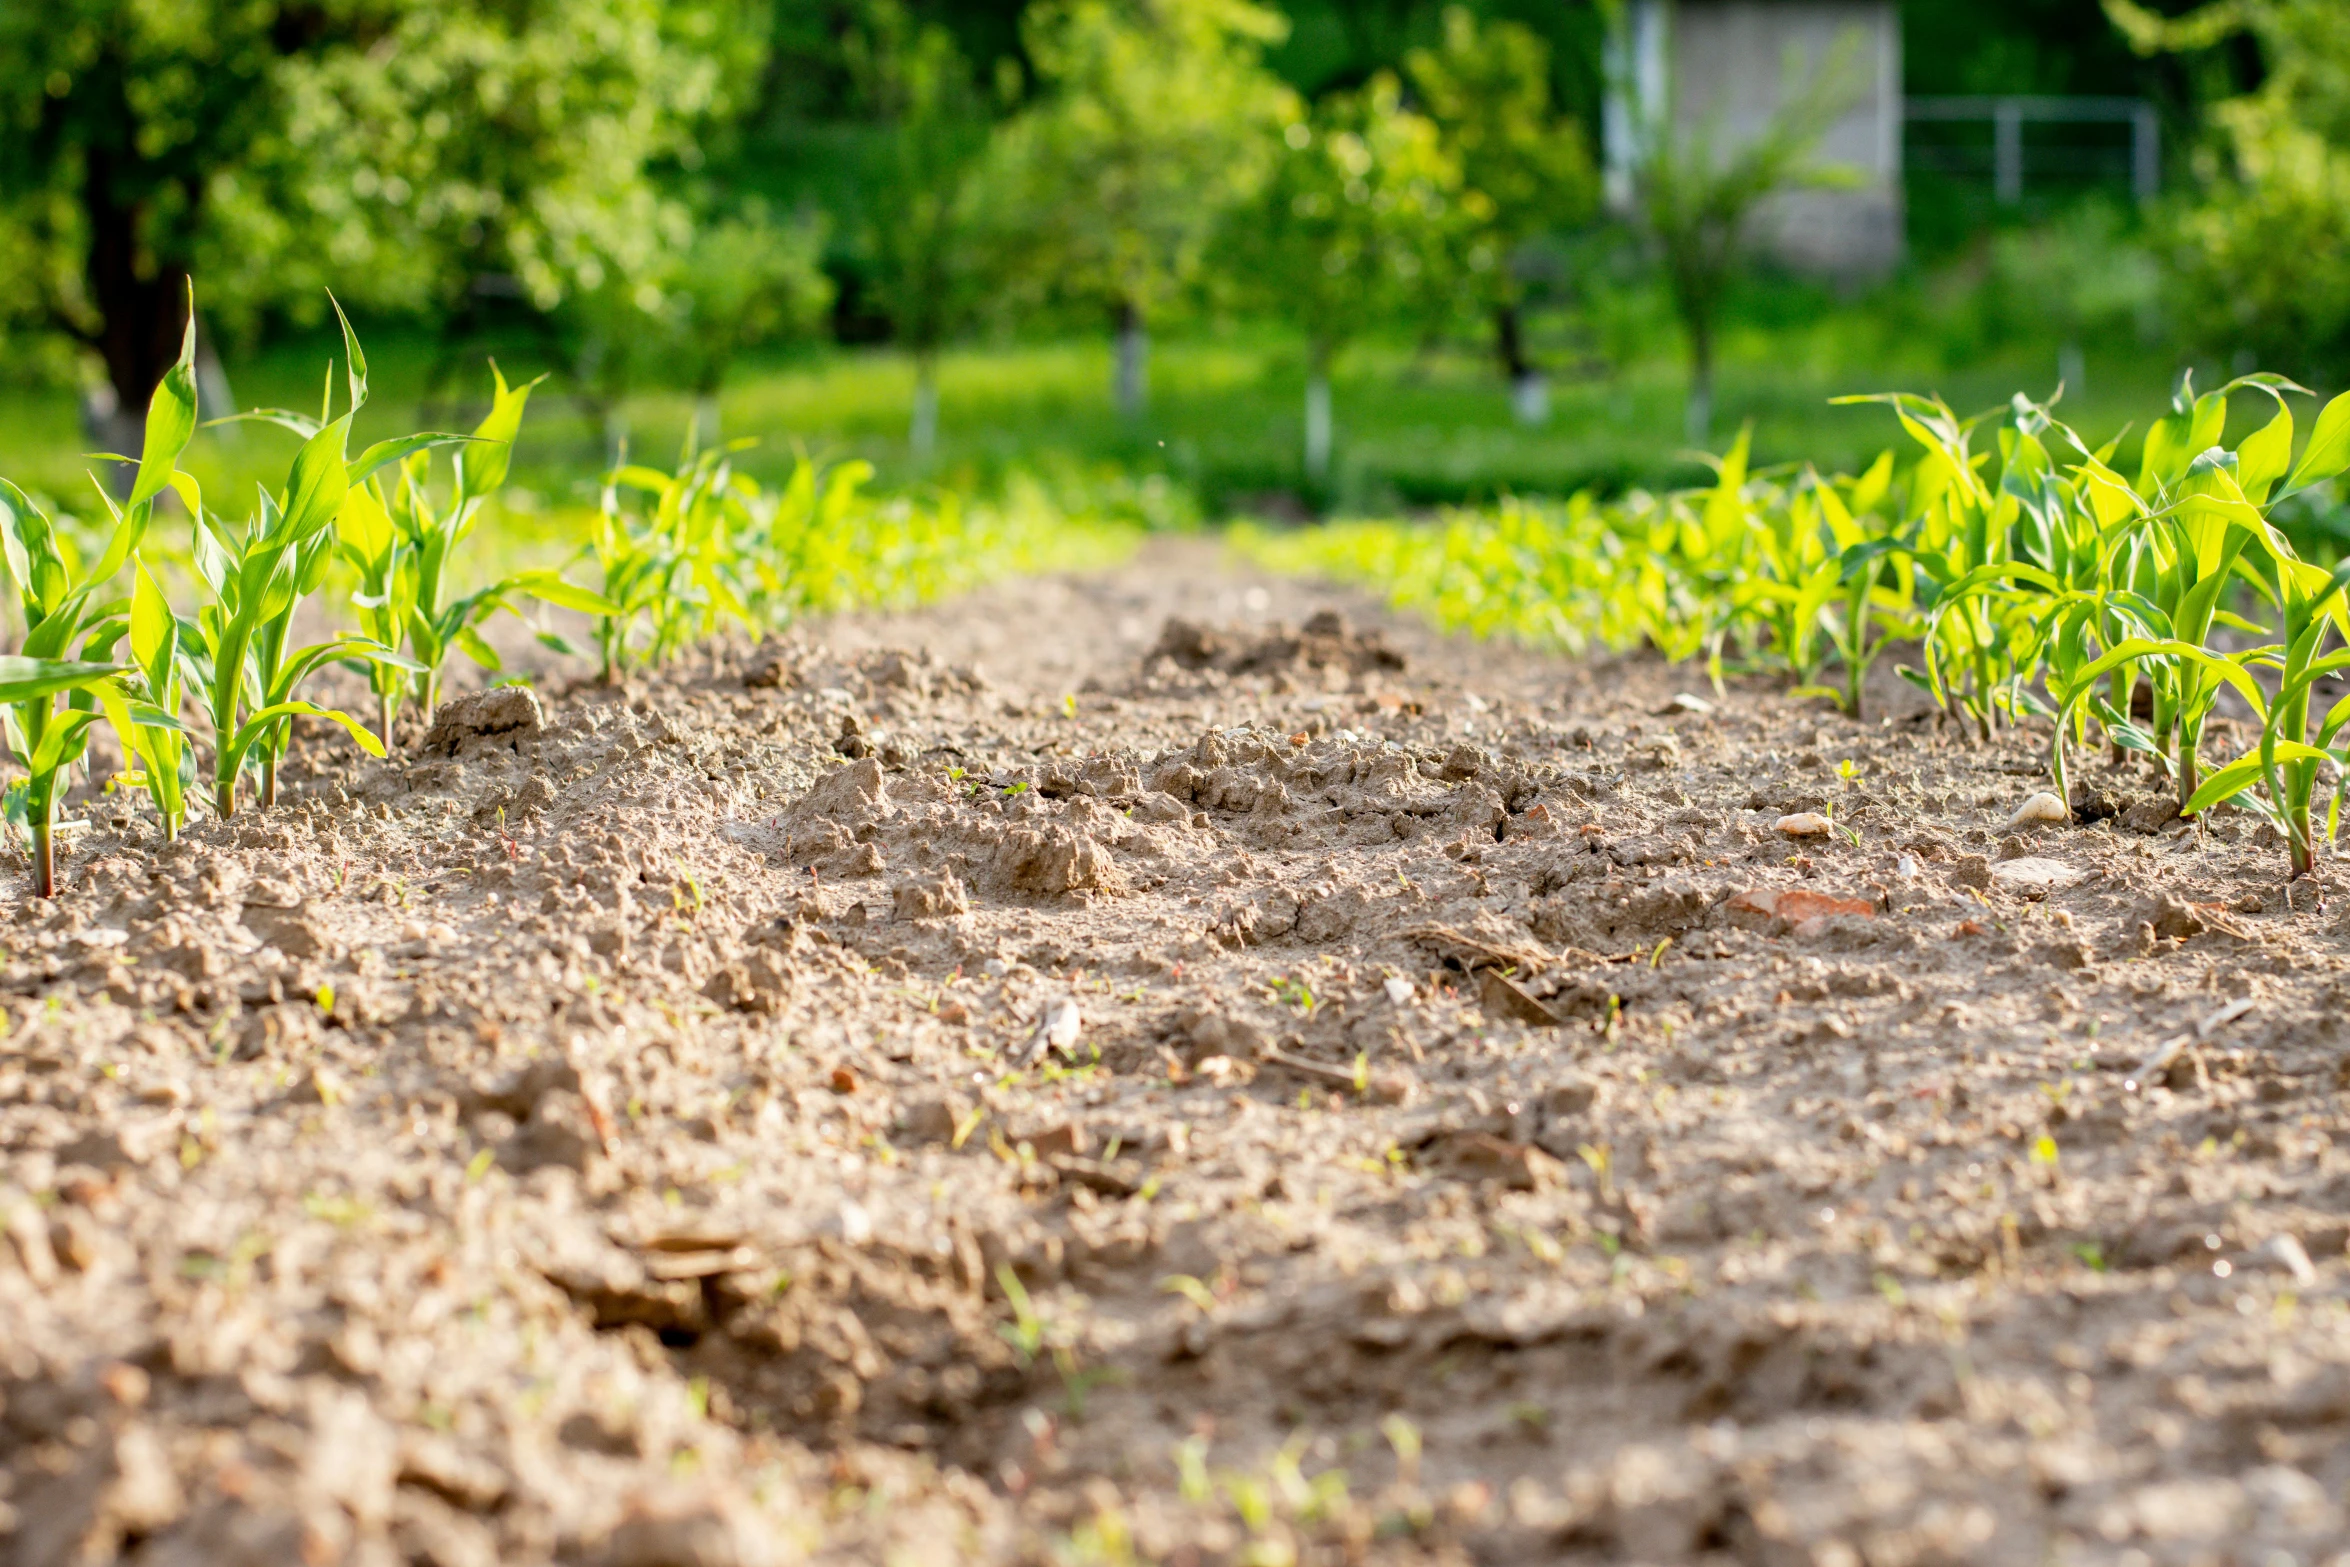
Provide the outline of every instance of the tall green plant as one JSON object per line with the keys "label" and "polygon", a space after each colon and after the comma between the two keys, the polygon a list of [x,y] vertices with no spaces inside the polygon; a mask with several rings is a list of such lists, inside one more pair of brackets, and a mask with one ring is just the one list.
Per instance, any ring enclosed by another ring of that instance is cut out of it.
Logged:
{"label": "tall green plant", "polygon": [[69,769],[86,755],[90,727],[109,712],[116,716],[127,749],[134,745],[122,667],[107,656],[124,631],[129,605],[98,597],[135,552],[152,520],[155,502],[174,480],[177,460],[194,434],[197,407],[194,374],[195,330],[192,292],[179,357],[157,384],[149,404],[142,449],[129,497],[119,509],[99,490],[113,514],[113,530],[100,558],[78,576],[50,518],[18,488],[0,479],[0,538],[27,630],[20,653],[0,660],[0,696],[8,745],[28,774],[19,801],[32,852],[36,893],[46,899],[56,894],[54,838],[57,806]]}

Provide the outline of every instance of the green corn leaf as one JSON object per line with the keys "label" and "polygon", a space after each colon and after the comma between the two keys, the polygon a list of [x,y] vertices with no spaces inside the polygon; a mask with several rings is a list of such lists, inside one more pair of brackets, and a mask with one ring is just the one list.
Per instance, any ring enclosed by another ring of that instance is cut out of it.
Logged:
{"label": "green corn leaf", "polygon": [[470,625],[459,625],[451,639],[452,643],[463,651],[479,665],[493,671],[502,671],[504,666],[500,654]]}
{"label": "green corn leaf", "polygon": [[482,445],[461,449],[456,457],[459,502],[488,495],[502,484],[510,467],[511,452],[530,393],[545,377],[540,377],[515,388],[509,388],[493,360],[494,393],[492,410],[477,427],[473,438]]}
{"label": "green corn leaf", "polygon": [[2344,393],[2330,401],[2319,415],[2308,443],[2286,486],[2286,493],[2294,493],[2337,476],[2350,466],[2350,393]]}
{"label": "green corn leaf", "polygon": [[219,771],[222,777],[233,777],[242,767],[253,746],[268,735],[276,724],[296,716],[308,716],[326,719],[343,726],[369,755],[380,757],[386,754],[381,741],[363,722],[340,710],[323,708],[309,702],[296,700],[273,703],[251,714],[234,732],[229,741],[222,746]]}
{"label": "green corn leaf", "polygon": [[341,329],[346,351],[347,386],[349,398],[348,415],[354,416],[365,405],[368,395],[368,370],[365,356],[345,314],[332,292],[328,289],[328,296]]}
{"label": "green corn leaf", "polygon": [[349,490],[345,451],[350,416],[345,414],[310,438],[297,455],[287,481],[284,514],[268,532],[264,542],[282,544],[302,540],[332,523]]}
{"label": "green corn leaf", "polygon": [[117,664],[51,659],[18,655],[0,655],[0,703],[19,703],[36,701],[65,691],[87,687],[127,672]]}
{"label": "green corn leaf", "polygon": [[618,607],[607,597],[590,589],[567,582],[555,571],[539,570],[517,574],[507,579],[491,596],[497,596],[507,590],[519,592],[545,603],[591,615],[602,616],[618,613]]}
{"label": "green corn leaf", "polygon": [[561,654],[577,657],[588,657],[593,655],[581,648],[559,633],[543,630],[536,633],[535,640],[541,645]]}
{"label": "green corn leaf", "polygon": [[474,442],[480,437],[445,433],[418,433],[374,443],[348,465],[348,482],[355,487],[383,466],[401,462],[410,455],[442,446]]}
{"label": "green corn leaf", "polygon": [[2265,502],[2275,483],[2285,475],[2290,466],[2294,434],[2294,423],[2290,410],[2280,403],[2276,415],[2269,423],[2242,442],[2237,451],[2239,484],[2246,497],[2256,504]]}
{"label": "green corn leaf", "polygon": [[146,421],[142,455],[128,505],[135,510],[152,501],[168,484],[177,461],[193,436],[198,409],[194,375],[195,321],[192,283],[188,292],[188,317],[179,358],[165,373],[152,394]]}
{"label": "green corn leaf", "polygon": [[243,411],[204,421],[204,428],[250,422],[273,424],[285,429],[306,441],[316,436],[322,427],[322,420],[291,410],[273,408]]}

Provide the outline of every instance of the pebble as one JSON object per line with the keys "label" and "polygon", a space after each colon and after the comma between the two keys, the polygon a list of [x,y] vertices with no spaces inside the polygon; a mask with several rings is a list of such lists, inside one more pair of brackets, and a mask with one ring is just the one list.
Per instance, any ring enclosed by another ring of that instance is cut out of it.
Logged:
{"label": "pebble", "polygon": [[2317,1272],[2303,1244],[2290,1232],[2281,1232],[2272,1236],[2257,1249],[2256,1258],[2272,1269],[2289,1275],[2298,1287],[2307,1288],[2317,1283]]}
{"label": "pebble", "polygon": [[1790,838],[1825,838],[1832,833],[1832,824],[1827,816],[1814,812],[1799,812],[1781,816],[1773,825],[1778,833]]}
{"label": "pebble", "polygon": [[1035,1029],[1019,1054],[1018,1064],[1025,1066],[1041,1058],[1048,1049],[1067,1055],[1072,1051],[1082,1034],[1082,1017],[1074,997],[1057,996],[1047,1002]]}
{"label": "pebble", "polygon": [[2071,812],[2062,800],[2052,792],[2040,791],[2030,795],[2007,821],[2003,830],[2011,832],[2021,827],[2037,824],[2065,824],[2071,822]]}
{"label": "pebble", "polygon": [[1391,1004],[1400,1008],[1409,1004],[1413,1000],[1415,992],[1411,982],[1399,976],[1388,976],[1383,983],[1383,989],[1386,997]]}

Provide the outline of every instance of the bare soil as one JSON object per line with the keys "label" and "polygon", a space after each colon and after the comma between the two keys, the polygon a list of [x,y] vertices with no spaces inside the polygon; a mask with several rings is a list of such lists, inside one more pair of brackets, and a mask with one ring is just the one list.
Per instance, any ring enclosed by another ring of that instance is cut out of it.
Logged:
{"label": "bare soil", "polygon": [[[1646,658],[1583,664],[1443,639],[1339,591],[1252,576],[1199,543],[1167,543],[1106,576],[1010,584],[946,606],[713,653],[636,689],[462,698],[389,764],[307,735],[279,806],[161,844],[143,815],[97,799],[53,905],[12,884],[0,939],[0,1553],[19,1563],[371,1563],[1168,1562],[2309,1563],[2350,1561],[2350,1147],[2341,1147],[2350,935],[2241,816],[2170,825],[2142,774],[2092,768],[2091,825],[2004,826],[2041,780],[2031,738],[1979,746],[1907,707],[1852,723],[1755,684],[1720,697]],[[1782,834],[1800,812],[1832,815],[1827,837]]]}

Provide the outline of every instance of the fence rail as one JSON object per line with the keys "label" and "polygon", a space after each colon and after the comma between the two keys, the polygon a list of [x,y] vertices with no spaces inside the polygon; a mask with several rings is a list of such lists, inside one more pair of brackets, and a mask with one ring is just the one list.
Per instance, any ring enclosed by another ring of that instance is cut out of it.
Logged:
{"label": "fence rail", "polygon": [[2021,201],[2026,167],[2023,127],[2027,123],[2126,123],[2131,130],[2130,169],[2133,192],[2140,201],[2153,199],[2160,187],[2160,125],[2155,106],[2146,100],[2126,97],[2011,95],[1910,96],[1904,100],[1904,119],[1909,122],[1989,122],[1993,129],[1993,181],[1996,200],[2005,205]]}

